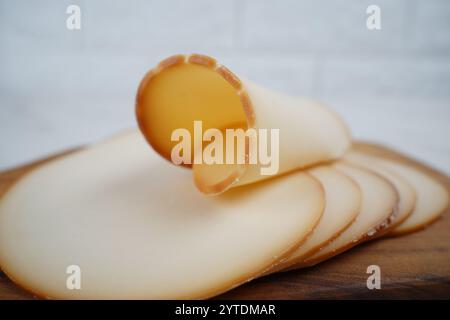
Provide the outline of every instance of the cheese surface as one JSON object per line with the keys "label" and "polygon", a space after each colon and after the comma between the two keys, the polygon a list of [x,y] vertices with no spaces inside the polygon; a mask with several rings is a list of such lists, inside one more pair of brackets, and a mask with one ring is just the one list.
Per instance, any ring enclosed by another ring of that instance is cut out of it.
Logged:
{"label": "cheese surface", "polygon": [[[189,170],[175,167],[150,151],[139,133],[130,133],[72,154],[39,167],[17,182],[0,201],[0,268],[16,283],[41,297],[64,299],[137,299],[204,298],[218,294],[255,277],[294,250],[320,219],[324,205],[324,192],[319,182],[306,173],[296,173],[261,183],[236,188],[220,196],[206,197],[193,187]],[[73,265],[80,270],[80,289],[69,289],[67,285]]]}

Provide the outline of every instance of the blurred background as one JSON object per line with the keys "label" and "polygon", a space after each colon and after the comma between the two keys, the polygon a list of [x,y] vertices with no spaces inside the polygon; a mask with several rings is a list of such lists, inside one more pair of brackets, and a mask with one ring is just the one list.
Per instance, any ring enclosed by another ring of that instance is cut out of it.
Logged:
{"label": "blurred background", "polygon": [[[137,87],[145,72],[167,56],[177,53],[201,53],[211,55],[235,72],[269,88],[295,95],[304,95],[321,100],[337,110],[349,124],[355,138],[379,142],[396,148],[450,174],[450,1],[446,0],[238,0],[222,1],[200,0],[130,0],[126,1],[96,0],[44,0],[38,1],[0,0],[0,169],[7,169],[68,148],[98,141],[122,130],[135,127],[134,100]],[[75,4],[81,8],[81,30],[67,30],[67,6]],[[381,8],[381,30],[368,30],[366,9],[371,3]]]}

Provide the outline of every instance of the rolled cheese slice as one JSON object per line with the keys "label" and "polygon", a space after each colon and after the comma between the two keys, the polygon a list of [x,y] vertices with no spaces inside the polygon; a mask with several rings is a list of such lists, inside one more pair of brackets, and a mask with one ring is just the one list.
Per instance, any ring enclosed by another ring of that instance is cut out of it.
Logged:
{"label": "rolled cheese slice", "polygon": [[324,205],[324,194],[320,183],[307,173],[298,172],[265,182],[237,188],[217,197],[206,197],[191,187],[190,171],[180,168],[176,168],[149,151],[145,141],[139,133],[131,133],[69,155],[37,168],[16,183],[0,200],[0,268],[17,284],[41,297],[63,299],[153,299],[206,298],[225,291],[253,278],[293,251],[319,221]]}
{"label": "rolled cheese slice", "polygon": [[[210,57],[194,54],[189,56],[179,55],[170,57],[148,72],[140,84],[136,101],[136,115],[139,126],[149,144],[162,156],[172,162],[172,153],[184,138],[172,141],[172,134],[178,129],[188,130],[190,140],[201,139],[200,134],[211,128],[223,132],[227,129],[266,129],[268,137],[272,138],[272,130],[278,130],[279,140],[265,139],[270,149],[276,144],[278,149],[277,163],[272,172],[263,172],[262,168],[269,167],[258,156],[257,163],[252,163],[252,151],[256,155],[262,148],[252,147],[251,138],[245,137],[245,151],[245,161],[240,163],[235,155],[229,157],[233,163],[221,164],[194,163],[194,154],[202,156],[206,143],[196,140],[198,144],[192,144],[189,153],[179,152],[188,159],[189,163],[183,162],[187,167],[192,165],[195,184],[204,194],[218,194],[233,186],[247,184],[300,168],[340,157],[350,146],[350,135],[346,126],[340,118],[320,103],[303,98],[292,97],[263,88],[236,75]],[[201,121],[201,127],[196,127],[193,121]],[[258,143],[265,137],[257,134]]]}
{"label": "rolled cheese slice", "polygon": [[358,215],[360,211],[362,195],[359,186],[350,178],[336,169],[328,165],[324,165],[308,170],[310,174],[320,181],[325,191],[325,210],[319,223],[311,234],[302,245],[281,263],[276,266],[276,271],[289,268],[291,266],[303,261],[306,257],[310,256],[325,246],[341,234],[344,230],[350,226]]}
{"label": "rolled cheese slice", "polygon": [[[413,232],[425,227],[437,219],[445,210],[449,204],[449,197],[448,190],[440,183],[428,175],[410,166],[390,160],[384,159],[378,157],[370,156],[371,159],[376,162],[402,177],[415,189],[416,195],[416,200],[414,209],[409,217],[402,223],[392,231],[392,234],[397,235]],[[356,157],[356,151],[351,153]],[[357,156],[362,156],[359,152]]]}
{"label": "rolled cheese slice", "polygon": [[397,191],[389,181],[374,173],[368,170],[348,164],[343,161],[339,161],[334,167],[354,180],[360,187],[362,194],[362,200],[360,212],[353,223],[332,242],[313,255],[308,257],[302,262],[295,265],[297,267],[310,266],[321,262],[376,236],[386,229],[396,212],[398,199]]}
{"label": "rolled cheese slice", "polygon": [[401,176],[372,157],[352,150],[352,151],[346,154],[344,158],[351,162],[369,169],[379,174],[391,182],[397,190],[399,197],[398,210],[397,215],[389,228],[393,230],[399,225],[405,221],[412,213],[416,202],[416,193],[413,187]]}

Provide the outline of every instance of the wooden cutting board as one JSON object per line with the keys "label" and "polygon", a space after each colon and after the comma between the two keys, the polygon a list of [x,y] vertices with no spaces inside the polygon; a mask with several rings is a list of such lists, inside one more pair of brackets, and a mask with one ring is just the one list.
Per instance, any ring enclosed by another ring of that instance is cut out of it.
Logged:
{"label": "wooden cutting board", "polygon": [[[220,299],[376,299],[380,298],[395,299],[415,298],[422,299],[450,299],[450,212],[448,208],[442,218],[424,230],[406,236],[382,239],[363,244],[326,262],[310,268],[271,275],[252,281],[218,297]],[[381,156],[401,161],[423,170],[440,181],[450,190],[450,179],[443,174],[383,146],[366,143],[357,143],[356,148]],[[19,178],[33,168],[62,155],[61,154],[9,171],[0,173],[0,196]],[[15,285],[0,271],[0,299],[34,299],[31,295]],[[381,269],[381,290],[369,290],[366,285],[368,275],[366,271],[369,265],[378,265]]]}

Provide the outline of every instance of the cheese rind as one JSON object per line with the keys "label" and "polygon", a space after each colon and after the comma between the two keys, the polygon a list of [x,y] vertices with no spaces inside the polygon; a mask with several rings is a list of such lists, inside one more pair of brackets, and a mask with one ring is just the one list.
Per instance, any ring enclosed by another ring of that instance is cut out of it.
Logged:
{"label": "cheese rind", "polygon": [[[174,167],[149,150],[140,134],[132,133],[69,155],[39,167],[17,182],[0,200],[0,267],[16,283],[41,297],[64,299],[143,299],[204,298],[218,294],[255,277],[294,250],[320,219],[324,204],[324,194],[320,183],[310,175],[300,172],[253,185],[237,188],[217,197],[206,197],[192,187],[190,171]],[[81,273],[81,290],[70,290],[65,286],[70,276],[67,267],[79,266]]]}

